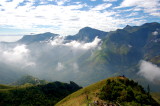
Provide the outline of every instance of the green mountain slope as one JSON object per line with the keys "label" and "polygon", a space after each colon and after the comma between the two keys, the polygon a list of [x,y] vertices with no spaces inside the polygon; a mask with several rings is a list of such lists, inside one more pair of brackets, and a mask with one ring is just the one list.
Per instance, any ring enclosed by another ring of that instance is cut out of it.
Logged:
{"label": "green mountain slope", "polygon": [[[140,64],[141,60],[152,62],[153,64],[160,65],[159,56],[160,58],[160,23],[152,22],[154,23],[147,23],[140,26],[126,26],[125,28],[121,29],[117,29],[116,31],[112,31],[108,33],[106,37],[102,40],[103,42],[100,49],[96,51],[89,57],[85,59],[79,64],[81,68],[81,72],[79,75],[79,79],[76,80],[78,81],[79,80],[83,82],[80,82],[81,85],[86,85],[111,76],[124,75],[128,77],[139,81],[140,82],[144,83],[145,87],[146,82],[146,80],[148,84],[149,82],[142,77],[140,78],[137,74],[139,71]],[[152,87],[156,89],[158,91],[159,87],[153,85]],[[81,79],[85,79],[85,81],[82,81]]]}
{"label": "green mountain slope", "polygon": [[160,49],[160,44],[158,40],[159,40],[160,33],[155,34],[157,35],[152,34],[156,31],[158,32],[160,28],[160,24],[158,23],[149,23],[135,28],[130,26],[130,28],[119,29],[115,31],[108,33],[108,34],[107,38],[103,40],[103,43],[101,51],[100,50],[97,54],[96,53],[94,58],[100,58],[96,60],[98,64],[102,57],[105,59],[104,64],[109,64],[116,67],[124,65],[129,66],[134,65],[138,63],[140,59],[143,59],[148,60],[154,58],[154,57],[159,55]]}
{"label": "green mountain slope", "polygon": [[39,85],[33,86],[34,85],[19,86],[15,86],[9,87],[11,86],[0,85],[0,106],[49,106],[53,105],[68,95],[76,91],[81,88],[76,84],[74,82],[70,82],[70,84],[60,82],[56,81],[58,82],[54,82],[43,85]]}
{"label": "green mountain slope", "polygon": [[[33,36],[29,36],[26,38],[24,37],[20,40],[29,41],[27,46],[30,51],[31,57],[31,61],[36,62],[37,65],[33,68],[26,67],[26,69],[24,70],[19,69],[19,71],[11,71],[14,70],[18,70],[17,68],[11,67],[10,68],[6,65],[2,64],[0,66],[1,69],[0,80],[1,83],[10,83],[14,80],[20,76],[18,72],[28,72],[29,69],[33,75],[34,70],[38,70],[36,75],[40,78],[44,78],[49,80],[70,81],[70,80],[74,81],[80,85],[85,86],[95,82],[111,76],[124,75],[137,81],[142,82],[145,87],[149,82],[142,77],[137,75],[140,69],[139,63],[143,60],[151,62],[156,65],[160,66],[160,23],[152,22],[154,23],[147,23],[140,26],[131,26],[127,25],[124,29],[117,29],[116,31],[106,32],[101,31],[87,27],[80,30],[76,35],[66,39],[65,43],[70,42],[66,40],[77,40],[82,41],[86,39],[86,42],[92,41],[97,36],[101,36],[102,40],[102,45],[94,49],[84,50],[79,49],[75,49],[71,47],[65,46],[53,46],[48,45],[48,42],[44,43],[35,43],[47,40],[54,37],[59,36],[49,33],[40,34]],[[159,91],[160,87],[154,86],[152,82],[152,87]],[[59,65],[62,66],[61,71],[57,71]]]}
{"label": "green mountain slope", "polygon": [[129,78],[119,76],[121,77],[113,77],[103,80],[91,85],[79,90],[76,92],[68,96],[56,104],[56,106],[85,106],[90,104],[91,105],[101,106],[103,104],[112,104],[126,106],[139,106],[142,104],[144,105],[142,106],[152,105],[159,106],[159,105],[150,95],[150,94],[145,91],[142,86],[132,80],[127,79]]}

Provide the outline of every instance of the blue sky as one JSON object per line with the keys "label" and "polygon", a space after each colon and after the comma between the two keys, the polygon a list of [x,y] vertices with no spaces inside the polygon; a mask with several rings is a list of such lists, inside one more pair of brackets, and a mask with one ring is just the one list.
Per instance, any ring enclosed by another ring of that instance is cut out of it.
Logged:
{"label": "blue sky", "polygon": [[124,27],[128,24],[133,26],[136,25],[140,25],[147,22],[160,22],[160,0],[0,0],[0,35],[23,35],[33,33],[51,32],[63,35],[72,35],[78,32],[78,30],[82,28],[87,26],[105,31],[109,31]]}

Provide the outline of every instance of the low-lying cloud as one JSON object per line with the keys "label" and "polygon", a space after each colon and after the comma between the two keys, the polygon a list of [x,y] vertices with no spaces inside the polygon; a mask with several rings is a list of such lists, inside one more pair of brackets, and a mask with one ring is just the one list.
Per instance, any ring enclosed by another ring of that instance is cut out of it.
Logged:
{"label": "low-lying cloud", "polygon": [[21,36],[15,36],[11,35],[13,36],[4,35],[2,36],[0,36],[0,42],[14,42],[20,39],[21,38],[23,37]]}
{"label": "low-lying cloud", "polygon": [[29,59],[30,51],[31,50],[27,49],[27,45],[21,44],[23,45],[17,45],[14,47],[9,47],[5,46],[5,48],[1,47],[0,50],[1,48],[0,52],[1,54],[0,56],[2,60],[0,60],[10,65],[16,66],[20,68],[21,66],[21,68],[24,67],[35,65],[35,63],[30,60]]}
{"label": "low-lying cloud", "polygon": [[155,31],[151,33],[156,36],[157,34],[158,36],[158,31]]}
{"label": "low-lying cloud", "polygon": [[66,67],[62,64],[64,63],[58,62],[56,69],[57,71],[61,71]]}
{"label": "low-lying cloud", "polygon": [[[48,41],[39,42],[26,45],[27,44],[21,44],[13,43],[15,44],[9,43],[0,43],[0,55],[1,61],[0,59],[0,64],[5,64],[5,66],[1,65],[0,68],[2,69],[6,69],[3,67],[8,67],[9,69],[13,69],[16,74],[20,72],[24,74],[28,74],[43,79],[55,81],[55,80],[64,81],[68,81],[77,79],[77,76],[84,72],[81,70],[88,70],[86,69],[82,69],[85,67],[81,67],[81,65],[84,61],[85,59],[89,58],[92,54],[93,51],[99,49],[99,46],[102,40],[97,37],[91,42],[87,43],[73,40],[65,40],[65,37],[61,36],[56,36],[58,37],[53,38]],[[9,74],[10,70],[8,70]]]}
{"label": "low-lying cloud", "polygon": [[67,42],[65,41],[65,37],[61,36],[58,36],[56,37],[52,40],[50,40],[50,44],[53,46],[66,46],[74,48],[87,50],[90,49],[97,47],[100,43],[101,41],[102,40],[97,37],[95,37],[95,39],[91,42],[89,42],[87,43],[74,40]]}
{"label": "low-lying cloud", "polygon": [[154,83],[160,83],[160,67],[159,67],[156,65],[150,62],[142,60],[140,63],[140,72],[139,70],[138,75],[142,76],[148,80]]}

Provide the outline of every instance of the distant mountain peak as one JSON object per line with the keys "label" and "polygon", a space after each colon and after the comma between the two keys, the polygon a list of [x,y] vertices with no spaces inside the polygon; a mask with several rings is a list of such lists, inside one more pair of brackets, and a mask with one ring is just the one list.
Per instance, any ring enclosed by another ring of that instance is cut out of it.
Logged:
{"label": "distant mountain peak", "polygon": [[88,27],[85,27],[79,30],[79,34],[80,33],[84,31],[91,31],[95,30],[96,31],[100,31],[100,30],[93,28],[86,26]]}
{"label": "distant mountain peak", "polygon": [[89,26],[85,27],[79,30],[80,31],[87,30],[91,30],[95,28],[87,27]]}
{"label": "distant mountain peak", "polygon": [[158,22],[152,22],[150,23],[146,23],[141,26],[153,26],[160,25]]}
{"label": "distant mountain peak", "polygon": [[94,29],[92,28],[87,26],[83,28],[80,30],[85,29]]}
{"label": "distant mountain peak", "polygon": [[107,34],[108,33],[97,29],[96,29],[89,27],[85,27],[81,29],[80,29],[78,33],[77,34],[72,36],[69,36],[65,39],[70,40],[76,40],[86,42],[90,42],[94,40],[97,35],[99,38],[104,38]]}
{"label": "distant mountain peak", "polygon": [[44,34],[54,34],[50,32],[44,32],[46,33],[41,33]]}
{"label": "distant mountain peak", "polygon": [[132,26],[129,25],[125,25],[127,26],[123,28],[130,28]]}
{"label": "distant mountain peak", "polygon": [[125,25],[127,26],[122,29],[127,30],[129,30],[133,27],[129,25]]}
{"label": "distant mountain peak", "polygon": [[24,35],[21,39],[16,42],[21,43],[23,43],[28,44],[38,42],[49,40],[51,37],[59,36],[59,34],[55,34],[50,32],[47,32],[38,34],[30,35]]}

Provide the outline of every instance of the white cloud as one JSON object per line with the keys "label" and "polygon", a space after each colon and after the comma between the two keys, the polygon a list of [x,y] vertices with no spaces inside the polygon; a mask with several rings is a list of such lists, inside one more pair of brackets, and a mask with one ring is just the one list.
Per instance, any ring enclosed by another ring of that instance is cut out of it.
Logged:
{"label": "white cloud", "polygon": [[130,14],[126,16],[129,17],[130,17],[138,15],[138,12],[133,12]]}
{"label": "white cloud", "polygon": [[152,13],[149,14],[151,15],[160,17],[160,12],[154,12]]}
{"label": "white cloud", "polygon": [[10,62],[15,62],[23,60],[23,57],[26,57],[28,54],[29,50],[27,48],[26,50],[26,45],[19,45],[14,48],[10,50],[4,51],[3,54],[2,54],[5,59],[6,60]]}
{"label": "white cloud", "polygon": [[4,35],[6,36],[0,36],[0,43],[2,41],[9,42],[13,42],[18,40],[22,38],[22,36],[8,36]]}
{"label": "white cloud", "polygon": [[66,3],[66,2],[70,2],[70,0],[54,0],[56,1],[58,5],[62,5]]}
{"label": "white cloud", "polygon": [[65,46],[72,47],[78,49],[82,49],[86,50],[94,48],[98,46],[101,41],[102,40],[97,37],[91,42],[87,43],[81,42],[74,40],[66,43],[65,41],[65,37],[61,36],[57,36],[59,37],[55,37],[52,41],[51,39],[49,42],[52,46]]}
{"label": "white cloud", "polygon": [[157,65],[153,64],[150,62],[145,61],[141,61],[140,66],[140,72],[139,70],[138,74],[144,77],[150,81],[154,82],[155,83],[159,83],[160,81],[160,69]]}
{"label": "white cloud", "polygon": [[61,71],[66,67],[60,62],[58,62],[56,69],[56,71]]}
{"label": "white cloud", "polygon": [[[142,23],[141,19],[138,20],[133,18],[128,18],[126,19],[122,17],[117,17],[118,15],[121,16],[119,13],[109,9],[107,9],[113,5],[109,3],[107,3],[101,4],[91,8],[89,5],[81,3],[69,5],[65,6],[64,3],[70,3],[70,0],[48,0],[51,1],[59,3],[60,1],[59,5],[47,4],[47,5],[44,3],[43,5],[33,6],[35,2],[35,0],[29,0],[26,4],[22,6],[18,6],[18,4],[22,2],[24,0],[16,1],[18,0],[13,0],[13,2],[10,2],[0,1],[1,6],[0,9],[4,9],[4,11],[0,11],[0,25],[3,29],[3,27],[13,29],[24,29],[34,32],[32,33],[50,32],[57,33],[63,35],[72,35],[76,33],[80,29],[87,26],[105,31],[109,31],[114,30],[121,27],[118,26],[125,24],[124,25],[132,23],[132,24],[136,25],[140,23]],[[41,0],[41,2],[46,2],[44,1],[46,0]],[[9,6],[13,4],[12,8]],[[153,12],[152,14],[157,14]],[[86,10],[84,9],[82,8],[86,8]],[[131,20],[133,21],[128,21]]]}
{"label": "white cloud", "polygon": [[114,2],[118,0],[116,0],[102,0],[105,2]]}
{"label": "white cloud", "polygon": [[103,4],[98,5],[95,7],[91,9],[94,10],[99,10],[97,11],[102,10],[103,10],[112,6],[112,4],[105,3]]}
{"label": "white cloud", "polygon": [[143,9],[145,13],[149,13],[150,15],[159,16],[160,16],[159,14],[160,4],[159,0],[124,0],[120,5],[120,6],[116,8],[132,7],[134,7]]}
{"label": "white cloud", "polygon": [[72,68],[73,66],[73,72],[77,73],[78,71],[79,73],[79,67],[77,63],[73,63],[72,66],[73,64]]}
{"label": "white cloud", "polygon": [[63,36],[57,36],[55,37],[54,38],[54,39],[49,41],[49,42],[52,46],[63,45],[65,37]]}
{"label": "white cloud", "polygon": [[96,0],[89,0],[92,1],[98,1]]}
{"label": "white cloud", "polygon": [[151,33],[156,36],[157,34],[158,36],[158,31],[155,31]]}
{"label": "white cloud", "polygon": [[3,61],[4,62],[10,65],[14,66],[18,66],[19,68],[23,68],[29,66],[35,66],[36,64],[34,62],[30,61],[29,57],[30,53],[29,55],[30,52],[29,49],[27,49],[26,45],[18,45],[13,48],[6,47],[4,48],[0,48],[0,52],[1,54],[0,56]]}
{"label": "white cloud", "polygon": [[100,39],[97,37],[96,37],[93,42],[86,43],[82,43],[77,41],[72,41],[68,43],[64,44],[67,46],[70,46],[76,48],[83,49],[87,49],[85,50],[97,47],[101,40],[102,39]]}
{"label": "white cloud", "polygon": [[[1,8],[4,8],[10,11],[10,10],[15,9],[18,5],[24,1],[25,0],[15,0],[8,2],[4,1],[6,0],[1,0],[0,3],[2,6]],[[7,9],[7,7],[8,7],[8,8]]]}

